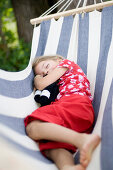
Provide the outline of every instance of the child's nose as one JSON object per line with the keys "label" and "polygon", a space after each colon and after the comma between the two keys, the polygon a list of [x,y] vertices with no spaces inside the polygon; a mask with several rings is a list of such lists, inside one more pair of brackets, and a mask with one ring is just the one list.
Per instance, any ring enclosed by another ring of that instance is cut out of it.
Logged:
{"label": "child's nose", "polygon": [[44,71],[44,76],[48,75],[48,71]]}

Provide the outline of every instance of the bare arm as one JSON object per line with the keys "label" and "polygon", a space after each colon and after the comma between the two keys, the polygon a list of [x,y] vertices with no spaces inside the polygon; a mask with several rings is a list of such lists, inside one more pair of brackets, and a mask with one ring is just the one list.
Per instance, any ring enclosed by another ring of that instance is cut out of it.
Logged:
{"label": "bare arm", "polygon": [[55,68],[52,72],[47,75],[48,76],[43,77],[39,75],[37,75],[34,79],[34,84],[36,88],[36,89],[43,90],[44,88],[58,80],[68,69],[69,68]]}

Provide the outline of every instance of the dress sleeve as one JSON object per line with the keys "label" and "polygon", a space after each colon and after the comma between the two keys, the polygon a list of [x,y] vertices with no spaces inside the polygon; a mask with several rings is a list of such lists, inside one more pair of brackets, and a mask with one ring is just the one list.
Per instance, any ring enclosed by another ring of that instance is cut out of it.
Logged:
{"label": "dress sleeve", "polygon": [[72,69],[72,62],[69,60],[65,59],[61,61],[57,66],[58,68],[63,67],[67,68]]}

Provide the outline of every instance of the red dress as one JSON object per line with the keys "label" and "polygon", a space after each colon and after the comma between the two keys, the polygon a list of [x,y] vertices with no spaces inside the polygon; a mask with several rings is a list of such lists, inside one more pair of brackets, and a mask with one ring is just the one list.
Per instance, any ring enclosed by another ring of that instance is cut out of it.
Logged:
{"label": "red dress", "polygon": [[[86,132],[84,133],[89,133],[91,132],[94,119],[94,111],[92,105],[92,97],[90,91],[90,84],[86,76],[78,65],[73,62],[66,59],[61,61],[59,65],[56,67],[67,67],[68,69],[60,79],[59,82],[59,93],[55,102],[51,103],[51,104],[37,109],[29,115],[24,119],[25,126],[27,126],[31,121],[35,120],[39,120],[43,121],[57,124],[73,130],[81,133]],[[64,148],[71,151],[71,152],[75,152],[76,148],[73,146],[69,144],[58,142],[49,141],[45,140],[41,140],[40,142],[39,140],[39,146],[40,150],[44,155],[43,151],[47,149]]]}

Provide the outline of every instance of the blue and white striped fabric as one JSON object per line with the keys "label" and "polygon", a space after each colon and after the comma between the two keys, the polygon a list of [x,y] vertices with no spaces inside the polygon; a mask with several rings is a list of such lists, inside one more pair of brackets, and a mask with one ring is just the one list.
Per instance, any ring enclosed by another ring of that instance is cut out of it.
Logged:
{"label": "blue and white striped fabric", "polygon": [[[23,121],[25,116],[29,114],[38,107],[33,98],[34,95],[33,90],[33,77],[34,77],[31,64],[35,56],[54,54],[58,54],[76,62],[83,70],[87,76],[90,81],[91,85],[91,91],[94,98],[93,104],[96,118],[95,125],[93,133],[99,134],[102,138],[101,144],[97,147],[93,154],[93,158],[87,169],[88,170],[112,170],[113,168],[113,99],[113,6],[105,8],[102,12],[95,11],[87,13],[83,16],[77,14],[75,17],[71,16],[63,18],[62,16],[59,20],[43,21],[38,27],[34,28],[33,38],[32,45],[31,56],[28,67],[24,70],[20,72],[7,72],[0,69],[0,119],[1,139],[7,141],[11,144],[16,148],[17,157],[21,165],[21,159],[26,161],[29,166],[28,170],[29,169],[52,170],[57,170],[53,163],[43,157],[40,153],[37,144],[27,137],[25,133],[24,125]],[[7,162],[7,159],[4,160]],[[1,143],[0,147],[2,147]]]}

